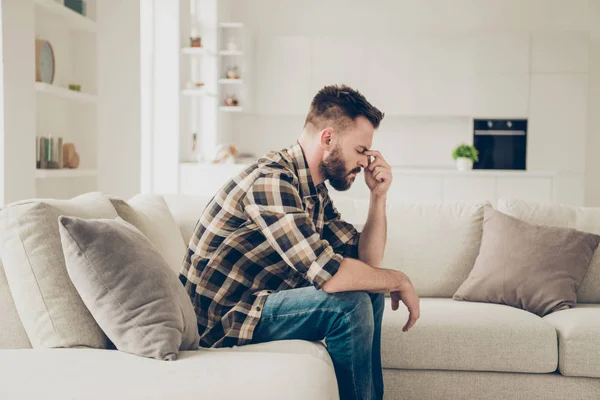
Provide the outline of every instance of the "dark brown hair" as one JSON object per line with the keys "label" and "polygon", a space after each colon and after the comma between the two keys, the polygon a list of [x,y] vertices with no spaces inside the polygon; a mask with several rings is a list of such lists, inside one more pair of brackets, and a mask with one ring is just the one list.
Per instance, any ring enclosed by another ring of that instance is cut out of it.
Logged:
{"label": "dark brown hair", "polygon": [[318,128],[323,128],[325,123],[329,123],[333,122],[339,129],[343,130],[346,126],[348,122],[353,121],[360,116],[364,117],[371,122],[374,128],[377,129],[384,115],[381,111],[369,103],[366,99],[360,92],[345,85],[331,85],[325,87],[318,92],[313,99],[307,116],[305,122],[305,126],[310,123],[314,125]]}

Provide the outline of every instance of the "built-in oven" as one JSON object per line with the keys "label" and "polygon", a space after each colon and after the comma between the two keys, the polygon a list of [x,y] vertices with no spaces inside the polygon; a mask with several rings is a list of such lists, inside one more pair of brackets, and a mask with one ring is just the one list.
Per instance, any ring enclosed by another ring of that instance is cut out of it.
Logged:
{"label": "built-in oven", "polygon": [[479,161],[473,164],[473,169],[480,169],[526,170],[527,142],[527,119],[474,119],[473,141],[474,147],[479,151]]}

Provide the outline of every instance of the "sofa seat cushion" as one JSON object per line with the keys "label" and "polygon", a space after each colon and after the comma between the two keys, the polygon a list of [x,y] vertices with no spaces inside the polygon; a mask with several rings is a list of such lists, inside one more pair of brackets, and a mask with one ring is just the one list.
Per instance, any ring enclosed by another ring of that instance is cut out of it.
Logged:
{"label": "sofa seat cushion", "polygon": [[402,328],[408,317],[407,309],[401,305],[398,311],[391,311],[390,299],[386,299],[387,303],[382,325],[382,361],[384,368],[409,369],[455,370],[537,373],[554,372],[557,368],[558,358],[557,337],[554,328],[540,317],[523,310],[503,305],[482,303],[459,302],[451,299],[421,298],[421,318],[409,332],[403,333]]}
{"label": "sofa seat cushion", "polygon": [[544,320],[554,327],[558,333],[559,353],[559,370],[563,375],[570,376],[593,377],[600,378],[600,305],[580,304],[575,308],[556,312],[545,317]]}
{"label": "sofa seat cushion", "polygon": [[[74,349],[0,350],[0,368],[3,372],[3,383],[0,387],[0,398],[94,399],[282,399],[339,399],[335,373],[330,361],[321,356],[328,354],[321,343],[286,341],[230,348],[208,349],[181,352],[178,361],[164,362],[132,355],[114,350]],[[31,384],[31,376],[36,376],[35,385]]]}

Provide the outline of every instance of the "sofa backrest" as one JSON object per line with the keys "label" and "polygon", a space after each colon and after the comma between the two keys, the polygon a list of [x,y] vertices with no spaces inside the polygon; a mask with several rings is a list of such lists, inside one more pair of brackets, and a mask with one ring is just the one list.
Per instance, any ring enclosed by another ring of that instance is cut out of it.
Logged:
{"label": "sofa backrest", "polygon": [[451,297],[468,276],[478,255],[481,243],[483,222],[483,210],[486,203],[465,204],[464,203],[450,204],[392,204],[387,212],[388,227],[387,244],[385,250],[382,267],[402,271],[410,278],[418,294],[423,297]]}
{"label": "sofa backrest", "polygon": [[[466,204],[405,204],[388,202],[388,239],[382,267],[400,270],[408,275],[420,295],[426,297],[451,297],[467,277],[473,266],[481,243],[483,214],[483,208],[486,203]],[[165,200],[179,227],[186,243],[190,240],[199,217],[211,198],[210,196],[164,195]],[[365,220],[369,202],[336,196],[334,204],[344,219],[354,224],[360,231]]]}
{"label": "sofa backrest", "polygon": [[3,265],[0,262],[0,323],[3,327],[0,330],[0,349],[9,349],[32,348],[29,340],[17,311],[6,277]]}
{"label": "sofa backrest", "polygon": [[163,197],[180,230],[186,247],[192,235],[195,227],[202,213],[213,196],[200,196],[177,194],[173,194],[171,195],[163,195]]}

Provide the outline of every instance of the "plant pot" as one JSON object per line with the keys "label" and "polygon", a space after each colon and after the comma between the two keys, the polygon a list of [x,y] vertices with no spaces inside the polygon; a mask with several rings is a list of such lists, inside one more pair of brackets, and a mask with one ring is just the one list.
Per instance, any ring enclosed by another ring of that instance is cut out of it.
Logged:
{"label": "plant pot", "polygon": [[460,157],[456,159],[456,166],[459,171],[465,171],[472,170],[473,168],[473,162],[470,158]]}

